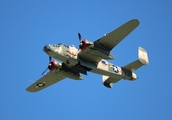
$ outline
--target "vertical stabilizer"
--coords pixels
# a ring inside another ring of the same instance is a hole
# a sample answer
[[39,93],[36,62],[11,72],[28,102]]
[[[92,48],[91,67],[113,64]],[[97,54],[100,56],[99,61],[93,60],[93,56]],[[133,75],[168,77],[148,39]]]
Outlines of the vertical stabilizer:
[[105,86],[109,88],[112,88],[113,86],[113,84],[109,82],[106,81],[109,79],[109,76],[102,75],[102,81],[104,85]]
[[139,59],[140,62],[144,65],[148,65],[149,64],[148,55],[145,49],[141,47],[139,47],[138,55]]

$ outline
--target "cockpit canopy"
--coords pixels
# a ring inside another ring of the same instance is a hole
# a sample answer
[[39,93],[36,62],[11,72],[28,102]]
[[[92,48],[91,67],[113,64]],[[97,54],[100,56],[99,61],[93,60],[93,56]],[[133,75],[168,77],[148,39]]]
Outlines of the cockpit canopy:
[[70,45],[70,46],[60,43],[58,44],[52,44],[51,46],[55,47],[59,47],[63,46],[68,48],[71,47],[76,47],[74,45]]
[[44,46],[44,51],[50,51],[50,49],[55,49],[58,48],[56,49],[61,48],[67,48],[68,49],[73,48],[77,49],[74,45],[70,45],[70,46],[60,43],[58,44],[48,44]]
[[51,46],[55,47],[59,47],[64,46],[69,48],[69,46],[67,45],[65,45],[61,43],[57,44],[52,44]]

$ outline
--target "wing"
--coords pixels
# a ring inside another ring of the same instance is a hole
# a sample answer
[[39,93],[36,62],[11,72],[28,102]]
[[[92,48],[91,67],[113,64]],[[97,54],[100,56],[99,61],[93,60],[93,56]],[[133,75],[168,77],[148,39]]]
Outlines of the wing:
[[130,33],[139,25],[139,21],[136,19],[132,19],[134,20],[131,20],[124,24],[118,28],[107,34],[101,38],[94,42],[94,45],[98,47],[100,47],[106,50],[110,51],[120,42]]
[[41,78],[26,89],[27,91],[32,92],[36,92],[41,90],[55,83],[60,81],[61,80],[65,78],[65,77],[58,74],[57,74],[50,72],[48,73]]

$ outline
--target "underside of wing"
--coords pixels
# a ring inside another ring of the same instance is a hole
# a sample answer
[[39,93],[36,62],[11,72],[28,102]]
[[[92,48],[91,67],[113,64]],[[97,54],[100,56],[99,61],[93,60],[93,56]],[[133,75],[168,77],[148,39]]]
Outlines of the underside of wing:
[[48,73],[41,78],[26,89],[27,91],[32,92],[36,92],[41,90],[59,81],[65,78],[65,77],[58,74],[57,74],[50,72]]
[[133,62],[128,64],[129,65],[127,65],[121,68],[128,71],[132,71],[133,72],[142,66],[144,65],[138,60],[137,60]]
[[85,51],[81,51],[78,55],[78,58],[88,62],[94,63],[98,63],[102,58],[101,57],[97,55],[92,52],[88,51],[89,52]]
[[134,20],[131,20],[124,24],[118,28],[107,34],[101,38],[94,42],[94,45],[97,47],[104,49],[108,51],[110,51],[121,41],[130,33],[139,25],[139,21],[136,19],[132,19]]

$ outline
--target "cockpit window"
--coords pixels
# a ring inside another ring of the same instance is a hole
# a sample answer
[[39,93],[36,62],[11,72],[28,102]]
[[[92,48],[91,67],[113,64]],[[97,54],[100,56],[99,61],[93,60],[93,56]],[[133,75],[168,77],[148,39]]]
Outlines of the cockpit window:
[[69,47],[74,47],[74,45],[72,45]]
[[69,46],[67,45],[65,45],[61,43],[59,44],[55,44],[51,45],[54,47],[58,47],[63,46],[69,48]]
[[57,47],[59,47],[64,44],[61,43],[59,44],[54,45]]

